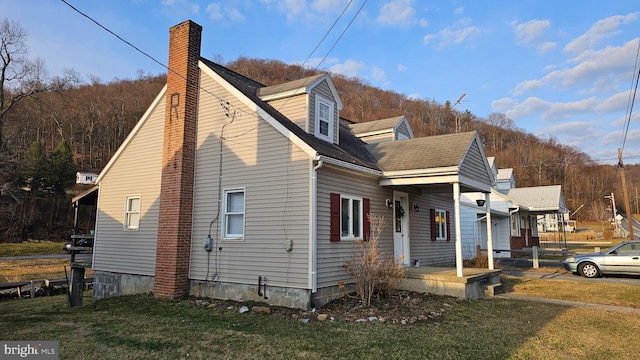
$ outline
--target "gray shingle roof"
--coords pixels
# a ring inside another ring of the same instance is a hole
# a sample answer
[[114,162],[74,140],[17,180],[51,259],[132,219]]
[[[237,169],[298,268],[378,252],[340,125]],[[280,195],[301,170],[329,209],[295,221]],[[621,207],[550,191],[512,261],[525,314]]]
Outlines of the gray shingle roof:
[[387,129],[391,130],[396,125],[405,117],[402,116],[366,122],[349,124],[349,128],[353,131],[354,134],[361,134],[370,132],[375,131],[387,130]]
[[300,79],[288,82],[281,84],[270,86],[265,86],[258,89],[258,96],[262,97],[280,93],[295,90],[300,88],[305,87],[324,75],[325,74],[319,74],[313,76]]
[[451,134],[410,139],[399,141],[390,141],[367,145],[367,147],[384,171],[395,171],[438,168],[445,167],[460,166],[477,132],[467,132],[465,133]]

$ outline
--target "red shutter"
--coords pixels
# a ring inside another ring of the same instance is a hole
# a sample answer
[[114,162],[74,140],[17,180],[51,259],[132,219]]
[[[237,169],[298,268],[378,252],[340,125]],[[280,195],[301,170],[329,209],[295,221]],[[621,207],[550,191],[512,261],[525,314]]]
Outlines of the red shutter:
[[447,234],[447,241],[450,241],[451,239],[451,234],[450,217],[450,212],[448,211],[446,211],[446,224],[447,230],[446,228]]
[[330,241],[340,241],[340,194],[335,193],[331,193],[330,196]]
[[435,209],[431,208],[433,209],[430,209],[430,217],[431,237],[431,241],[436,241],[436,232],[435,213]]
[[364,212],[363,219],[363,240],[365,241],[369,241],[370,239],[370,221],[369,217],[370,213],[370,199],[366,198],[363,198],[363,214]]

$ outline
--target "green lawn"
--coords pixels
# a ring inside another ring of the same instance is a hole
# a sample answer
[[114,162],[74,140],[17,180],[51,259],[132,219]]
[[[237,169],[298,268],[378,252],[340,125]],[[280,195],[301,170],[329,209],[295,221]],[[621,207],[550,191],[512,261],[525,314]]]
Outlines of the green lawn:
[[442,315],[432,320],[405,325],[375,322],[362,323],[338,321],[333,322],[313,320],[306,324],[291,318],[276,315],[240,314],[237,305],[230,309],[225,306],[214,308],[198,305],[193,301],[175,301],[157,300],[147,294],[106,299],[93,303],[86,297],[84,306],[68,309],[64,296],[5,301],[0,302],[0,323],[3,341],[21,340],[60,341],[60,359],[333,359],[566,359],[583,358],[606,359],[634,359],[640,347],[635,335],[640,332],[640,316],[627,314],[503,299],[460,301],[445,297],[431,299],[434,308],[442,308],[444,303],[451,304]]
[[5,256],[31,255],[48,254],[64,254],[63,243],[55,242],[26,242],[24,243],[0,243],[0,257]]

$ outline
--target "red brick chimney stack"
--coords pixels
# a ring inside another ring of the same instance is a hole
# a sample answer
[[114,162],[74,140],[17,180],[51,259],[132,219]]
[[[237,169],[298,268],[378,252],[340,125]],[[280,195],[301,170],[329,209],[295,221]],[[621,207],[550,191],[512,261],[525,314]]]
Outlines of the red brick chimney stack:
[[192,219],[197,113],[199,78],[198,62],[200,57],[201,36],[202,26],[188,20],[170,28],[170,33],[164,133],[163,166],[160,197],[154,293],[156,297],[176,299],[188,295],[189,285],[189,268],[192,228]]

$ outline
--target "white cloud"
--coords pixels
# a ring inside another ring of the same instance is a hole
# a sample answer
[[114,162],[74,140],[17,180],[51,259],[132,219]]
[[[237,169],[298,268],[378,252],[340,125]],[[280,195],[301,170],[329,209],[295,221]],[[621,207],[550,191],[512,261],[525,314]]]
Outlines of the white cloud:
[[380,24],[388,26],[406,26],[413,25],[416,21],[416,12],[413,6],[413,0],[392,0],[382,5],[378,16],[376,20]]
[[468,18],[463,18],[452,25],[441,30],[436,34],[428,34],[424,36],[423,41],[425,45],[437,38],[439,42],[438,46],[442,48],[447,46],[460,44],[467,41],[470,41],[480,36],[484,31],[478,27],[471,25],[471,20]]
[[628,81],[632,76],[632,69],[629,63],[629,59],[635,59],[637,48],[637,38],[628,42],[621,47],[611,46],[596,51],[592,50],[586,51],[567,61],[575,66],[561,69],[550,67],[544,70],[552,70],[539,79],[527,80],[516,85],[512,91],[513,95],[518,96],[537,89],[547,86],[563,89],[579,86],[581,94],[612,92],[616,92],[628,85]]
[[403,72],[401,71],[406,71],[407,69],[407,67],[406,66],[402,64],[398,64],[396,68],[398,69],[396,70]]
[[345,5],[345,0],[314,0],[311,4],[311,8],[318,12],[325,13],[331,13],[336,11],[336,9],[342,9]]
[[517,104],[510,109],[506,111],[506,115],[510,118],[516,120],[535,115],[542,121],[559,121],[572,115],[588,113],[594,112],[599,102],[597,98],[589,98],[571,102],[552,102],[535,97],[529,97],[522,102]]
[[633,22],[640,16],[640,12],[636,12],[625,15],[619,15],[613,16],[597,21],[588,31],[572,41],[565,46],[564,51],[572,53],[579,53],[595,47],[599,42],[616,34],[619,32],[618,27],[622,24]]
[[527,44],[531,44],[537,41],[544,32],[551,26],[551,22],[548,20],[533,20],[523,23],[511,23],[514,27],[517,41]]
[[433,34],[428,34],[424,36],[423,41],[426,46],[428,44],[437,37],[437,35]]
[[464,7],[459,7],[454,10],[454,14],[455,14],[459,15],[464,13]]
[[348,77],[357,77],[360,72],[366,68],[364,63],[353,60],[346,60],[345,62],[332,65],[329,69],[330,71],[342,74]]
[[237,9],[233,7],[226,5],[224,6],[219,3],[213,3],[209,4],[205,10],[211,19],[218,21],[222,20],[226,20],[232,23],[242,23],[245,19],[244,15]]
[[190,17],[199,14],[200,10],[199,4],[195,4],[188,0],[164,0],[161,2],[162,8],[162,12],[174,18],[179,18]]
[[543,42],[536,47],[537,51],[542,54],[546,53],[554,49],[557,45],[557,43],[553,42]]
[[386,80],[386,75],[383,69],[380,68],[376,66],[372,66],[371,73],[372,78],[377,81],[380,82],[382,82]]
[[506,113],[506,111],[516,106],[517,104],[517,100],[512,98],[500,98],[502,99],[498,99],[491,102],[492,109],[497,112],[501,112]]

